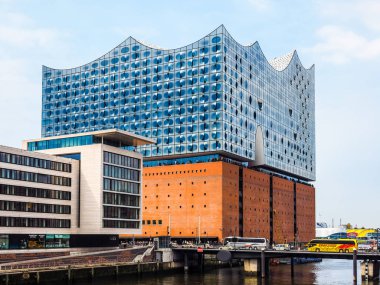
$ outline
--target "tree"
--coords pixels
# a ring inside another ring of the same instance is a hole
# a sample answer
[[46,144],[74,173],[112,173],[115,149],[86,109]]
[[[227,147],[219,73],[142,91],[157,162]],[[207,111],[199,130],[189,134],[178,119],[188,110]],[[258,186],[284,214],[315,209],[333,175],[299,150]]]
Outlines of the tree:
[[352,229],[352,225],[349,223],[346,224],[346,229]]

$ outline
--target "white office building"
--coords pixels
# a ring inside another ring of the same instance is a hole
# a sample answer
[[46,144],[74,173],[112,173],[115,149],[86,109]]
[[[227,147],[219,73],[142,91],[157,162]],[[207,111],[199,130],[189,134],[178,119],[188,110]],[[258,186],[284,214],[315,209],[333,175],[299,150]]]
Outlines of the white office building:
[[141,234],[141,211],[142,155],[134,150],[136,146],[153,143],[153,141],[130,133],[114,130],[108,130],[23,141],[23,150],[5,147],[0,147],[0,245],[5,248],[67,247],[72,246],[105,246],[118,244],[118,234]]

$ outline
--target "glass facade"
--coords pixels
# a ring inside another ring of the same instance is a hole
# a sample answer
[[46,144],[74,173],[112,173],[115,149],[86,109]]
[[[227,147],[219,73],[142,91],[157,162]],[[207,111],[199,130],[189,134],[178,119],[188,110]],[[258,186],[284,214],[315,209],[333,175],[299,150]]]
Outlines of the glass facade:
[[0,216],[0,227],[27,227],[50,228],[70,228],[71,223],[70,219],[58,219],[40,218],[18,217],[8,217]]
[[25,249],[48,248],[66,248],[70,247],[70,235],[68,234],[8,234],[0,234],[0,249]]
[[141,197],[140,193],[141,171],[141,161],[139,159],[105,151],[103,153],[103,228],[129,228],[138,229],[140,226],[140,213]]
[[147,158],[161,160],[184,156],[200,156],[212,153],[221,153],[244,162],[258,160],[258,145],[263,145],[264,165],[310,180],[315,180],[314,65],[309,70],[303,67],[296,52],[270,61],[266,59],[257,42],[249,46],[243,46],[235,41],[224,27],[220,27],[200,40],[181,48],[167,50],[150,47],[130,37],[108,53],[92,62],[76,68],[62,70],[43,67],[42,76],[42,136],[46,137],[115,128],[155,139],[158,144],[139,147],[139,151]]
[[21,196],[28,197],[43,198],[52,199],[67,200],[71,200],[71,192],[67,191],[54,190],[48,189],[28,187],[22,186],[18,186],[6,184],[0,184],[0,194],[5,195]]
[[68,147],[87,145],[90,145],[94,143],[94,137],[90,135],[86,135],[86,136],[75,137],[71,138],[64,138],[48,140],[42,140],[34,142],[28,142],[27,145],[27,150],[32,151],[61,148]]
[[0,178],[14,180],[26,181],[31,182],[47,184],[66,186],[71,186],[71,178],[59,176],[45,174],[28,172],[24,171],[17,170],[11,169],[0,168]]
[[45,213],[66,214],[70,214],[71,212],[71,207],[68,205],[47,204],[43,203],[22,202],[20,201],[12,201],[0,200],[0,211],[13,211],[30,212]]
[[48,160],[31,157],[4,152],[0,152],[0,162],[32,167],[59,171],[66,172],[71,172],[71,165],[66,163],[59,162]]

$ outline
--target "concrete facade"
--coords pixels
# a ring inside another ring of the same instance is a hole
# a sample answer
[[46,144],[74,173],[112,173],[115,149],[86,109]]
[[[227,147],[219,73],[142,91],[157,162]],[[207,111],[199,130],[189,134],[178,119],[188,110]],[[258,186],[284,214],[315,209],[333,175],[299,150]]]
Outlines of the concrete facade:
[[[142,158],[141,154],[102,144],[93,144],[93,145],[70,147],[44,150],[39,152],[46,153],[52,155],[80,154],[80,227],[76,233],[83,234],[122,234],[126,233],[133,234],[141,234],[141,228],[137,229],[104,228],[103,225],[103,194],[104,190],[103,183],[103,165],[104,167],[103,154],[105,151],[139,159],[140,163],[139,168],[142,169]],[[140,202],[141,206],[141,194],[138,194]],[[141,184],[141,171],[140,174],[139,184]],[[141,225],[141,214],[138,221]]]
[[[9,217],[20,218],[60,220],[70,220],[68,228],[48,227],[34,227],[22,222],[23,226],[11,226],[8,222],[8,226],[0,226],[0,233],[28,234],[32,233],[37,234],[64,234],[72,231],[76,231],[78,227],[78,202],[79,168],[79,162],[75,160],[71,159],[32,152],[10,147],[0,146],[0,152],[4,157],[9,156],[11,162],[0,161],[0,171],[5,173],[8,169],[13,173],[13,177],[4,175],[0,175],[0,184],[1,190],[0,199],[0,203],[6,203],[13,202],[18,203],[18,210],[9,210],[13,207],[4,204],[3,208],[0,212],[1,219]],[[31,181],[27,181],[31,174],[35,174],[43,176],[65,177],[69,179],[70,183],[68,186]],[[41,160],[57,163],[62,163],[70,165],[70,171],[62,171],[51,169],[43,168]],[[71,195],[69,199],[60,199],[55,197],[58,191]],[[58,211],[59,206],[70,206],[69,213],[53,213]],[[40,160],[37,167],[30,165],[31,159],[36,159]],[[27,190],[32,188],[34,192],[44,192],[44,194],[37,195],[29,190],[30,195],[27,194]],[[13,186],[18,187],[17,194]],[[54,206],[54,210],[46,208]],[[12,160],[10,155],[14,155]],[[17,176],[22,175],[22,177]]]

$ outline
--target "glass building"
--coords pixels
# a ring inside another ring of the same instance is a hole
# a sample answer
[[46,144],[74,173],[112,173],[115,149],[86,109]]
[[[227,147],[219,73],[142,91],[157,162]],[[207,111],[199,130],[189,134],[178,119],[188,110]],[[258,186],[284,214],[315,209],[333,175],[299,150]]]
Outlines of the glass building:
[[130,37],[105,55],[87,64],[72,69],[54,69],[44,66],[42,73],[42,136],[47,137],[115,128],[151,138],[156,140],[156,144],[138,147],[147,162],[172,161],[186,158],[191,159],[221,156],[272,170],[308,181],[315,180],[315,163],[314,66],[308,69],[303,68],[296,51],[270,61],[266,59],[257,42],[248,46],[244,46],[235,41],[224,27],[220,26],[208,35],[193,43],[177,49],[163,49],[149,46]]

